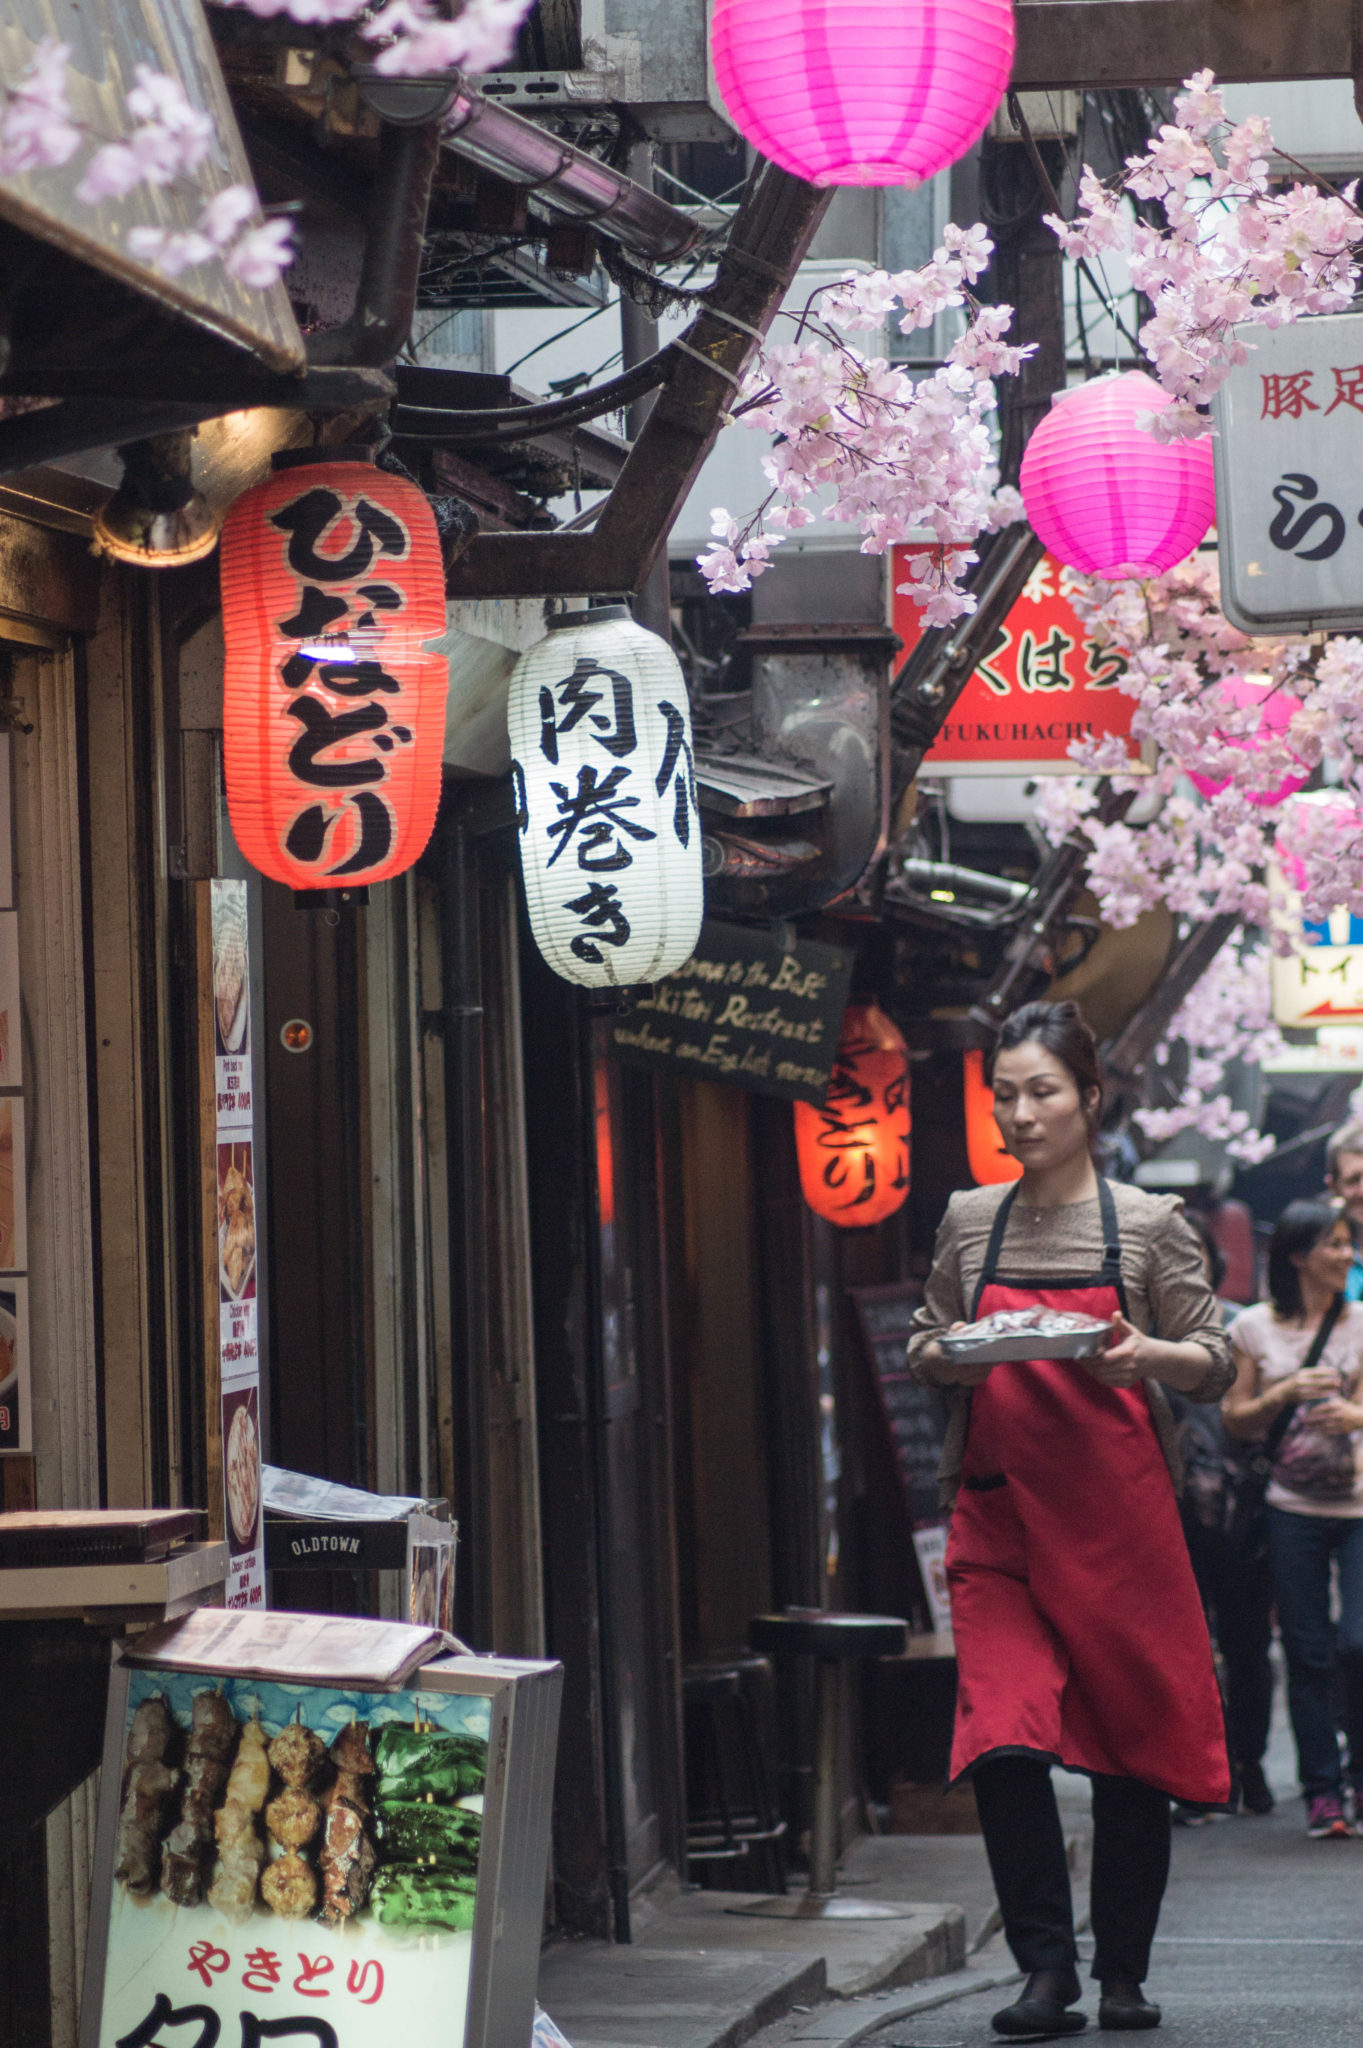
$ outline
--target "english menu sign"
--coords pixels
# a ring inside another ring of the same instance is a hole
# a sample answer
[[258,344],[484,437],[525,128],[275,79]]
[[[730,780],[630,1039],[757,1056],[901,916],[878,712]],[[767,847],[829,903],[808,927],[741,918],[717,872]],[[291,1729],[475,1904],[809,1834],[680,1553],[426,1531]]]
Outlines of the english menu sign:
[[739,1086],[764,1094],[821,1104],[828,1087],[848,994],[853,956],[841,949],[800,939],[786,946],[768,933],[707,921],[691,959],[611,1024],[610,1047],[622,1060]]

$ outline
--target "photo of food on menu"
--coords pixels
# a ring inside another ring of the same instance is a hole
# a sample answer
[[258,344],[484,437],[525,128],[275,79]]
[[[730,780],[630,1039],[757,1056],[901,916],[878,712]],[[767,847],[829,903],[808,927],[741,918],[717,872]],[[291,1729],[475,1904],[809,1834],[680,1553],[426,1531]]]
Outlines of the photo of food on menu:
[[352,1692],[318,1686],[150,1669],[132,1673],[124,1736],[100,2048],[136,2029],[161,1999],[203,1980],[195,1995],[230,2025],[261,2005],[260,1956],[273,1957],[284,1992],[295,1977],[347,2016],[345,2047],[390,2039],[393,2022],[418,2017],[434,1998],[452,2014],[465,2003],[476,1901],[491,1709],[487,1698],[436,1691]]

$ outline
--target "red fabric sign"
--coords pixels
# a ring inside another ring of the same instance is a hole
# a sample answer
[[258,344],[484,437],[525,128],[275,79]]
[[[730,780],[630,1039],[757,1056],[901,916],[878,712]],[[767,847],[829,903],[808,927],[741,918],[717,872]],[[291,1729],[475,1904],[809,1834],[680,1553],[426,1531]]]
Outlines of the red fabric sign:
[[[1048,553],[1036,569],[950,714],[924,765],[929,773],[956,766],[973,773],[1030,773],[1061,768],[1076,772],[1068,750],[1072,740],[1115,734],[1127,739],[1135,702],[1114,685],[1125,664],[1112,651],[1090,644],[1067,596],[1075,580],[1072,572]],[[891,620],[908,653],[921,636],[918,609],[909,598],[895,593]],[[907,580],[907,557],[922,550],[903,546],[892,551],[892,584]]]

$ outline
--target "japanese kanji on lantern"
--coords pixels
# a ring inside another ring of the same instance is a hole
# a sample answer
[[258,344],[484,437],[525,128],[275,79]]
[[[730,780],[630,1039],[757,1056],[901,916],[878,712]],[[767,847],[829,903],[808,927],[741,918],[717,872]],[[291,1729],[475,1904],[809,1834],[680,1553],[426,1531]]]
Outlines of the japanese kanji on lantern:
[[297,891],[366,886],[398,875],[416,861],[430,836],[440,796],[448,672],[446,660],[423,645],[445,631],[444,575],[434,518],[422,492],[408,480],[374,468],[361,449],[275,456],[276,473],[233,503],[222,534],[221,575],[225,651],[224,752],[227,799],[233,830],[243,854],[259,871]]
[[1305,319],[1279,328],[1243,325],[1234,334],[1247,351],[1245,360],[1230,371],[1215,401],[1220,603],[1232,623],[1253,634],[1284,630],[1357,629],[1363,620],[1363,315],[1352,313]]
[[691,725],[685,680],[674,654],[661,638],[634,623],[626,606],[610,604],[552,619],[547,637],[521,656],[509,685],[508,720],[525,892],[533,936],[547,963],[564,979],[591,987],[652,984],[681,966],[696,946],[703,908],[702,853],[693,769]]
[[478,2048],[531,2040],[562,1669],[558,1664],[446,1654],[450,1638],[431,1628],[338,1616],[239,1613],[203,1608],[124,1643],[112,1655],[79,2040],[89,2048],[158,2048],[170,2042],[252,2048],[295,2038],[313,2048],[382,2048],[412,2040]]
[[908,1058],[905,1040],[890,1019],[874,1004],[848,1005],[831,1080],[822,1106],[797,1103],[793,1113],[802,1196],[815,1213],[842,1227],[864,1227],[884,1221],[904,1204],[910,1188],[910,1111]]

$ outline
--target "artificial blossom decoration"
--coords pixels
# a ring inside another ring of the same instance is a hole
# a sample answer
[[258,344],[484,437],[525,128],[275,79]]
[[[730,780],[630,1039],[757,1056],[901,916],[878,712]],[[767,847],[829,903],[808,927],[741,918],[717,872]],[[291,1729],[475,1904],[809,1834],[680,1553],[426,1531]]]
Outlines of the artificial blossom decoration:
[[[1363,230],[1352,183],[1337,193],[1312,176],[1279,191],[1270,186],[1271,124],[1264,116],[1231,122],[1210,69],[1190,76],[1174,101],[1174,116],[1143,155],[1129,157],[1121,174],[1108,185],[1084,168],[1075,219],[1045,216],[1068,255],[1100,263],[1107,250],[1126,256],[1132,284],[1152,302],[1153,314],[1138,336],[1160,384],[1174,402],[1148,422],[1157,440],[1197,438],[1213,431],[1207,407],[1231,368],[1247,359],[1248,348],[1234,333],[1240,322],[1279,327],[1304,315],[1345,311],[1350,306],[1359,270],[1355,251]],[[1122,201],[1126,194],[1161,204],[1168,224],[1164,231],[1138,218]]]
[[1224,1085],[1226,1069],[1234,1061],[1256,1066],[1284,1051],[1284,1041],[1272,1018],[1268,952],[1256,936],[1241,931],[1223,947],[1182,1004],[1154,1055],[1156,1084],[1180,1065],[1184,1074],[1175,1100],[1170,1106],[1137,1108],[1132,1119],[1151,1142],[1164,1143],[1186,1131],[1195,1131],[1223,1145],[1228,1156],[1244,1164],[1255,1164],[1273,1152],[1275,1140],[1252,1129],[1248,1111],[1234,1107]]
[[[897,587],[922,607],[926,625],[945,624],[974,609],[975,599],[959,586],[976,538],[1021,516],[1021,499],[1014,489],[999,489],[987,418],[996,406],[993,377],[1014,372],[1033,347],[1004,342],[1014,316],[1010,306],[978,306],[968,290],[987,267],[992,247],[984,227],[949,228],[929,264],[917,271],[853,273],[818,294],[798,317],[793,341],[765,344],[757,351],[731,413],[733,419],[777,438],[762,465],[772,487],[762,505],[741,523],[721,508],[712,515],[715,543],[697,564],[713,591],[744,591],[769,565],[771,548],[818,517],[861,528],[863,553],[880,554],[893,544],[930,532],[937,545],[909,558],[910,581]],[[902,333],[928,326],[942,313],[968,307],[968,323],[939,369],[918,378],[882,357],[865,357],[844,339],[846,333],[882,330],[896,312]]]

